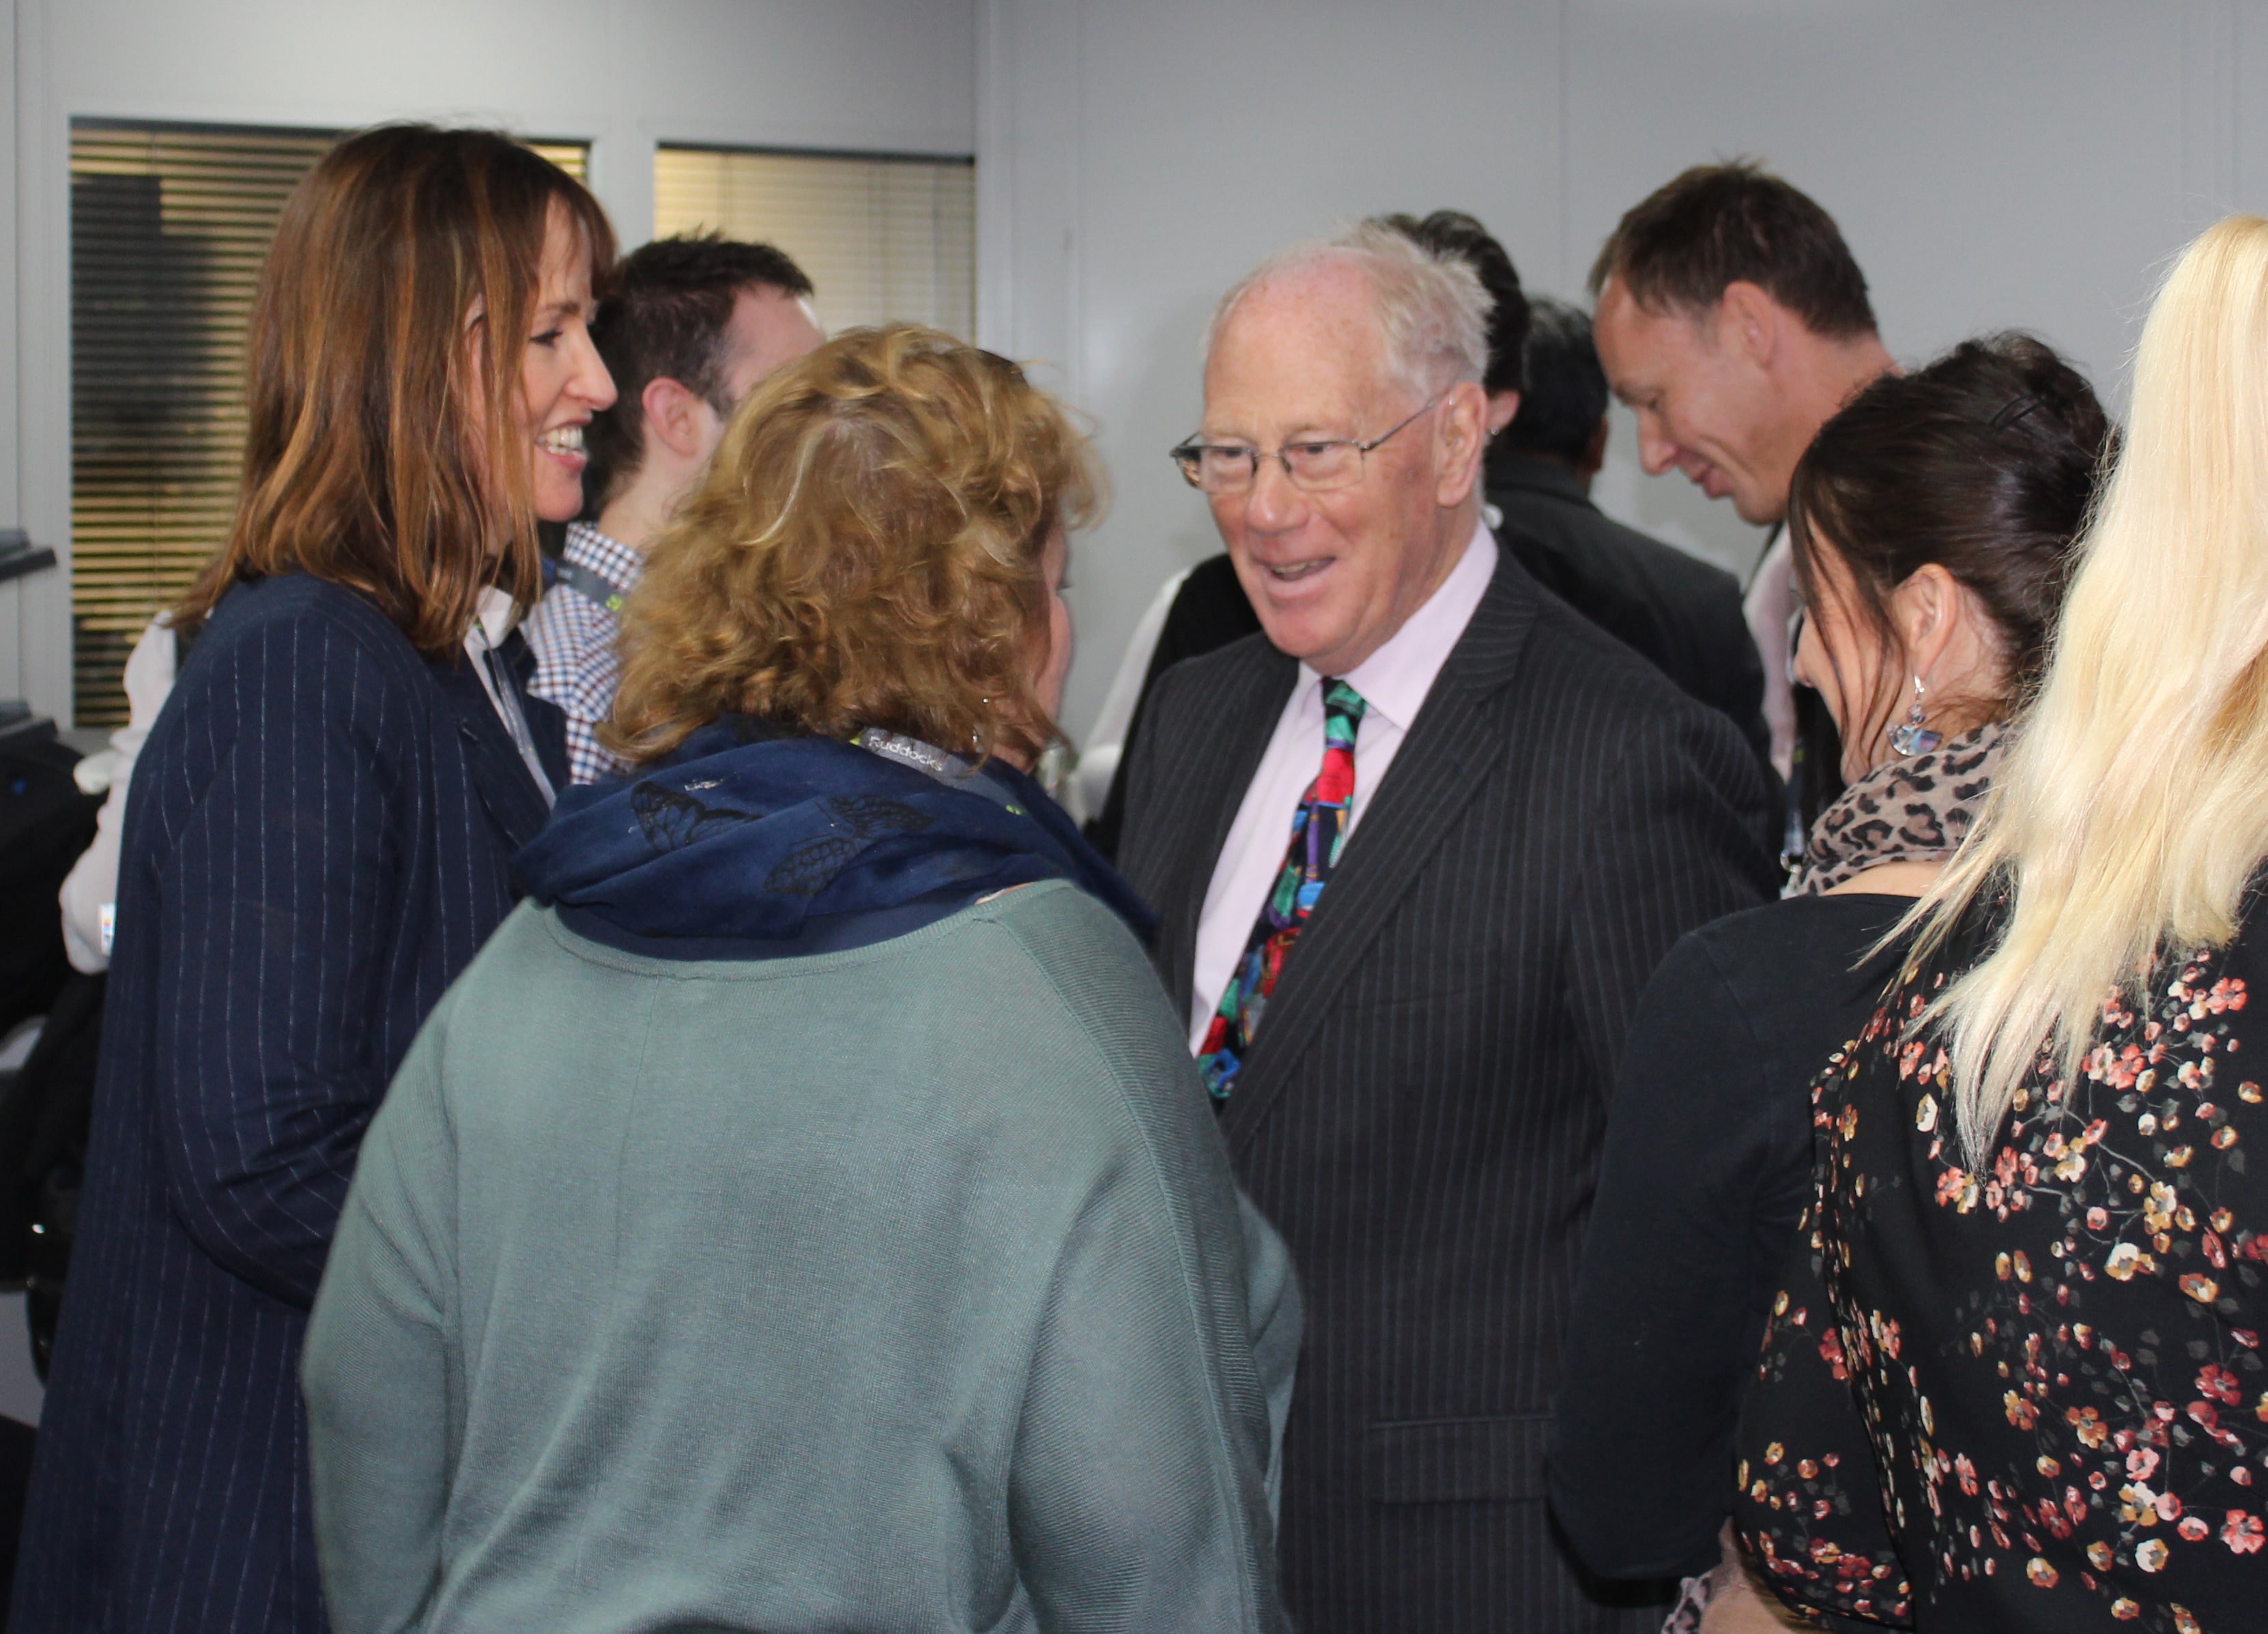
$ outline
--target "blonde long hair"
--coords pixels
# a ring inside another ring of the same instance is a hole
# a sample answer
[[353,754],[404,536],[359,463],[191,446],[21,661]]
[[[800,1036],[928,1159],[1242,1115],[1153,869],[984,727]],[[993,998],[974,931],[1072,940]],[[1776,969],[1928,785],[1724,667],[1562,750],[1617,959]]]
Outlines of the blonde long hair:
[[2268,848],[2268,220],[2234,216],[2198,237],[2169,272],[2146,321],[2136,356],[2130,429],[2084,541],[2045,676],[1970,842],[1911,915],[1921,955],[1941,945],[1972,907],[2005,891],[2010,905],[1992,952],[1952,983],[1931,1012],[1947,1025],[1962,1146],[1973,1162],[1986,1150],[2023,1078],[2045,1055],[2067,1082],[2080,1070],[2114,992],[2131,1003],[2160,959],[2228,943],[2236,932],[2243,891]]

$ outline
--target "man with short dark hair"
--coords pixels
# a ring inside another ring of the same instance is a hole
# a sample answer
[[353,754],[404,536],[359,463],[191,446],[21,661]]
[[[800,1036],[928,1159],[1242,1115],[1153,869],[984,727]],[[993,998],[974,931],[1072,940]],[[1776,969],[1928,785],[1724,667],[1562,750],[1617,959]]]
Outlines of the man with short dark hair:
[[[1678,469],[1712,498],[1730,497],[1744,521],[1777,527],[1784,520],[1792,472],[1819,428],[1861,387],[1894,366],[1880,339],[1865,280],[1832,217],[1805,194],[1749,160],[1691,167],[1625,214],[1590,271],[1598,352],[1615,394],[1637,414],[1641,465],[1652,475]],[[1747,617],[1764,663],[1773,761],[1787,777],[1797,738],[1796,705],[1787,671],[1788,621],[1794,607],[1786,544],[1776,537],[1758,565],[1748,595]]]
[[538,665],[530,689],[566,713],[573,780],[586,784],[621,769],[596,738],[596,728],[610,710],[618,677],[619,607],[640,570],[645,550],[704,470],[740,400],[776,367],[814,350],[824,339],[809,306],[813,283],[788,255],[773,247],[707,234],[656,239],[623,259],[591,331],[618,390],[614,407],[593,418],[586,431],[586,518],[570,526],[556,582],[526,628]]
[[1588,496],[1607,446],[1609,393],[1585,313],[1564,303],[1540,298],[1530,304],[1522,392],[1516,414],[1491,443],[1484,472],[1488,499],[1504,520],[1498,537],[1539,582],[1661,669],[1682,690],[1727,715],[1763,759],[1770,753],[1762,712],[1764,682],[1756,649],[1744,619],[1740,584],[1727,572],[1604,516]]

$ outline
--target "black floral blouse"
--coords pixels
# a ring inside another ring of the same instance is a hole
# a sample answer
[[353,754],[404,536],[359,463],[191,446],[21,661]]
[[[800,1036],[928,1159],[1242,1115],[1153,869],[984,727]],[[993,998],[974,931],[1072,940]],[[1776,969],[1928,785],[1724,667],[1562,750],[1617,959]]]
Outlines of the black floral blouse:
[[2259,1346],[2268,1321],[2268,1188],[2248,1167],[2268,1157],[2267,1017],[2250,1005],[2268,937],[2249,919],[2234,946],[2160,967],[2141,1005],[2106,1004],[2099,1042],[2068,1086],[2044,1059],[2019,1093],[1985,1166],[1962,1166],[1946,1056],[1931,1031],[1906,1034],[1974,937],[1895,988],[1860,1037],[1835,1056],[1815,1085],[1815,1200],[1779,1299],[1742,1430],[1738,1525],[1775,1587],[1799,1607],[1927,1630],[2143,1629],[2182,1634],[2268,1629],[2268,1383]]

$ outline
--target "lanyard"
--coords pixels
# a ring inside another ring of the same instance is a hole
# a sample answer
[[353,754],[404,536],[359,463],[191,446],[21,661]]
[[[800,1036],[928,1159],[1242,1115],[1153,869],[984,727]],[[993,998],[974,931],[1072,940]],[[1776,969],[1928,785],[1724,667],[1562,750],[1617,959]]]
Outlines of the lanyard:
[[1029,815],[998,782],[964,761],[921,740],[877,728],[866,728],[852,739],[854,745],[921,772],[946,785],[983,795],[1014,816]]
[[508,735],[519,754],[548,808],[556,803],[556,792],[542,765],[519,702],[518,689],[504,664],[501,651],[490,643],[485,625],[476,617],[467,637],[467,650],[474,661],[475,673]]
[[629,591],[596,570],[577,562],[563,558],[555,564],[555,581],[564,585],[609,613],[619,615]]

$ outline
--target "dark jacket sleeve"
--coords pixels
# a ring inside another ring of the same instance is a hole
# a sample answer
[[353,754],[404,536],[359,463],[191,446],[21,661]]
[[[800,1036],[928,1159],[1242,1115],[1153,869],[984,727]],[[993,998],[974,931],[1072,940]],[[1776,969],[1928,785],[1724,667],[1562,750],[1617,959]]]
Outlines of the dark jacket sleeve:
[[379,1015],[395,914],[387,887],[398,865],[388,822],[388,789],[398,769],[383,765],[372,732],[394,698],[352,634],[312,618],[257,633],[225,655],[193,702],[229,743],[187,823],[164,849],[154,1104],[171,1206],[200,1248],[225,1268],[277,1299],[305,1308],[313,1299],[364,1128],[384,1089]]
[[1659,963],[1681,936],[1702,924],[1765,900],[1772,887],[1772,867],[1761,842],[1759,815],[1768,800],[1760,771],[1727,722],[1715,713],[1689,705],[1642,718],[1612,765],[1586,821],[1581,865],[1565,962],[1573,1023],[1601,1090],[1613,1082],[1636,998]]
[[1767,1056],[1704,935],[1677,945],[1643,994],[1622,1062],[1552,1426],[1550,1482],[1554,1510],[1586,1565],[1609,1578],[1652,1578],[1697,1573],[1715,1564],[1732,1494],[1734,1435],[1743,1387],[1756,1361],[1771,1286],[1809,1183],[1808,1132],[1800,1102],[1771,1093]]

